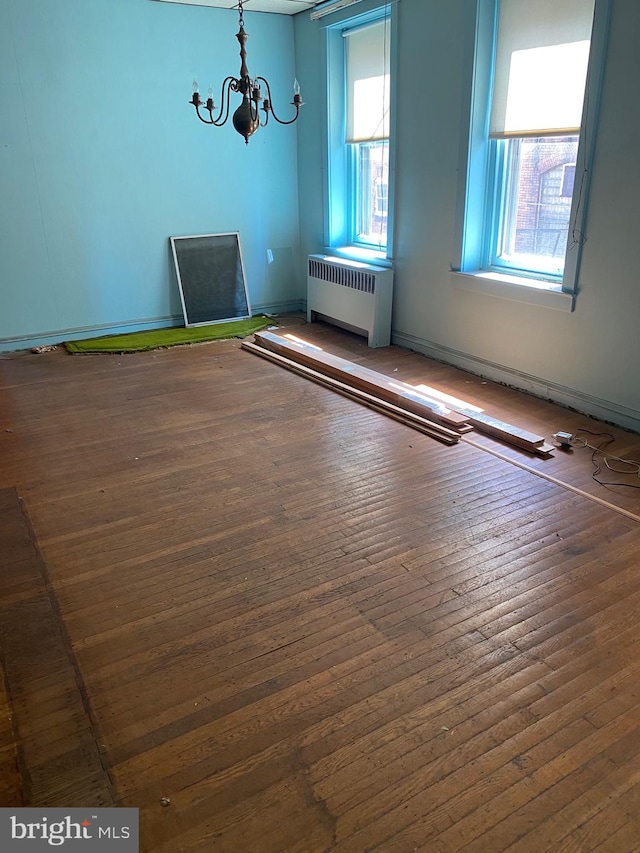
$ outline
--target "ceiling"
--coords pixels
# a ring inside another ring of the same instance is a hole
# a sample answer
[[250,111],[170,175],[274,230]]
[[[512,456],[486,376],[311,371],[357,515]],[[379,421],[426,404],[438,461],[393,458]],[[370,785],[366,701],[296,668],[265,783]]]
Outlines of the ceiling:
[[[295,14],[302,11],[309,10],[319,4],[320,0],[244,0],[244,10],[247,12],[251,11],[268,12],[282,14]],[[238,4],[237,0],[160,0],[160,2],[168,2],[181,3],[187,5],[191,5],[206,6],[231,9],[236,8]]]

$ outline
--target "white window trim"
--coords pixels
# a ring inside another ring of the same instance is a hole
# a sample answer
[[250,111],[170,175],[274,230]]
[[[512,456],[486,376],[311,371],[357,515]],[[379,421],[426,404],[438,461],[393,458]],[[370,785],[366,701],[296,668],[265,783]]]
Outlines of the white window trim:
[[574,310],[578,292],[580,262],[584,243],[589,181],[593,159],[600,96],[609,23],[611,0],[595,0],[594,21],[590,52],[589,70],[576,167],[576,180],[570,216],[573,231],[582,235],[582,239],[567,248],[563,278],[560,285],[544,280],[543,276],[510,276],[483,268],[486,234],[489,105],[491,93],[498,0],[476,0],[476,13],[467,26],[465,34],[465,73],[466,86],[461,127],[460,161],[453,258],[451,266],[452,281],[456,287],[536,305],[570,311]]

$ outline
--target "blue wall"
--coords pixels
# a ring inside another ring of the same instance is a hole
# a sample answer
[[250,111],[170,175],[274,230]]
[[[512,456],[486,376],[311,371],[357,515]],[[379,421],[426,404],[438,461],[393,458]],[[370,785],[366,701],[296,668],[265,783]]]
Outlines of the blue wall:
[[[638,201],[640,197],[640,111],[636,107],[640,92],[640,3],[635,0],[613,0],[611,26],[595,154],[576,309],[572,314],[457,288],[449,271],[454,251],[457,180],[465,92],[471,70],[466,36],[473,27],[474,0],[400,0],[398,5],[397,148],[393,341],[640,431],[640,282],[638,258]],[[306,15],[297,15],[295,24],[299,75],[313,85],[306,87],[306,122],[298,128],[301,245],[304,253],[320,251],[323,244],[322,176],[324,159],[321,143],[325,107],[322,85],[322,29]]]
[[[253,311],[300,307],[303,294],[295,273],[299,245],[295,129],[269,125],[246,144],[230,125],[217,130],[200,124],[188,103],[194,76],[204,94],[211,84],[218,102],[221,79],[240,70],[237,12],[145,0],[0,0],[0,349],[8,350],[85,335],[182,322],[179,298],[168,247],[168,236],[239,231]],[[294,70],[293,21],[287,16],[247,12],[245,18],[249,71],[269,78],[282,112],[290,108]]]

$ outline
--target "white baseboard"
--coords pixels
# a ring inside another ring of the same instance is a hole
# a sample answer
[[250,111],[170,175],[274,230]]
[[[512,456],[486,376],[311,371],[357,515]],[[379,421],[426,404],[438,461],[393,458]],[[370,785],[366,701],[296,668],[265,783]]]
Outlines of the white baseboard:
[[468,354],[421,339],[407,333],[392,332],[392,343],[405,348],[418,352],[435,360],[458,367],[472,373],[533,395],[629,430],[640,433],[640,412],[610,401],[593,396]]

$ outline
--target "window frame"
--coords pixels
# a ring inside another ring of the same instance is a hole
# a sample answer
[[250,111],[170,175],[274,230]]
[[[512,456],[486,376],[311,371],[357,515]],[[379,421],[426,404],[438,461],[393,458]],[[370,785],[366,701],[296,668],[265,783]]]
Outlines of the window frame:
[[576,180],[580,187],[574,186],[570,216],[570,227],[581,239],[568,241],[562,277],[521,270],[499,270],[489,263],[491,241],[497,232],[496,186],[501,164],[492,156],[489,135],[489,120],[498,15],[498,0],[476,0],[476,16],[470,16],[465,34],[465,76],[466,86],[461,134],[459,180],[456,210],[455,239],[451,268],[454,284],[465,289],[569,311],[575,308],[582,248],[585,241],[585,227],[590,174],[593,160],[598,112],[612,0],[595,0],[594,16],[589,58],[589,65],[576,162]]
[[[394,238],[394,203],[396,102],[395,87],[397,60],[397,0],[362,0],[357,15],[349,7],[328,15],[320,23],[324,31],[324,62],[326,73],[325,151],[326,177],[324,184],[324,252],[358,260],[368,259],[379,265],[392,265]],[[357,206],[358,162],[355,150],[360,143],[346,143],[345,138],[346,114],[346,56],[344,32],[386,19],[390,22],[390,104],[388,150],[388,182],[387,239],[385,247],[359,239],[357,232],[358,213]]]

